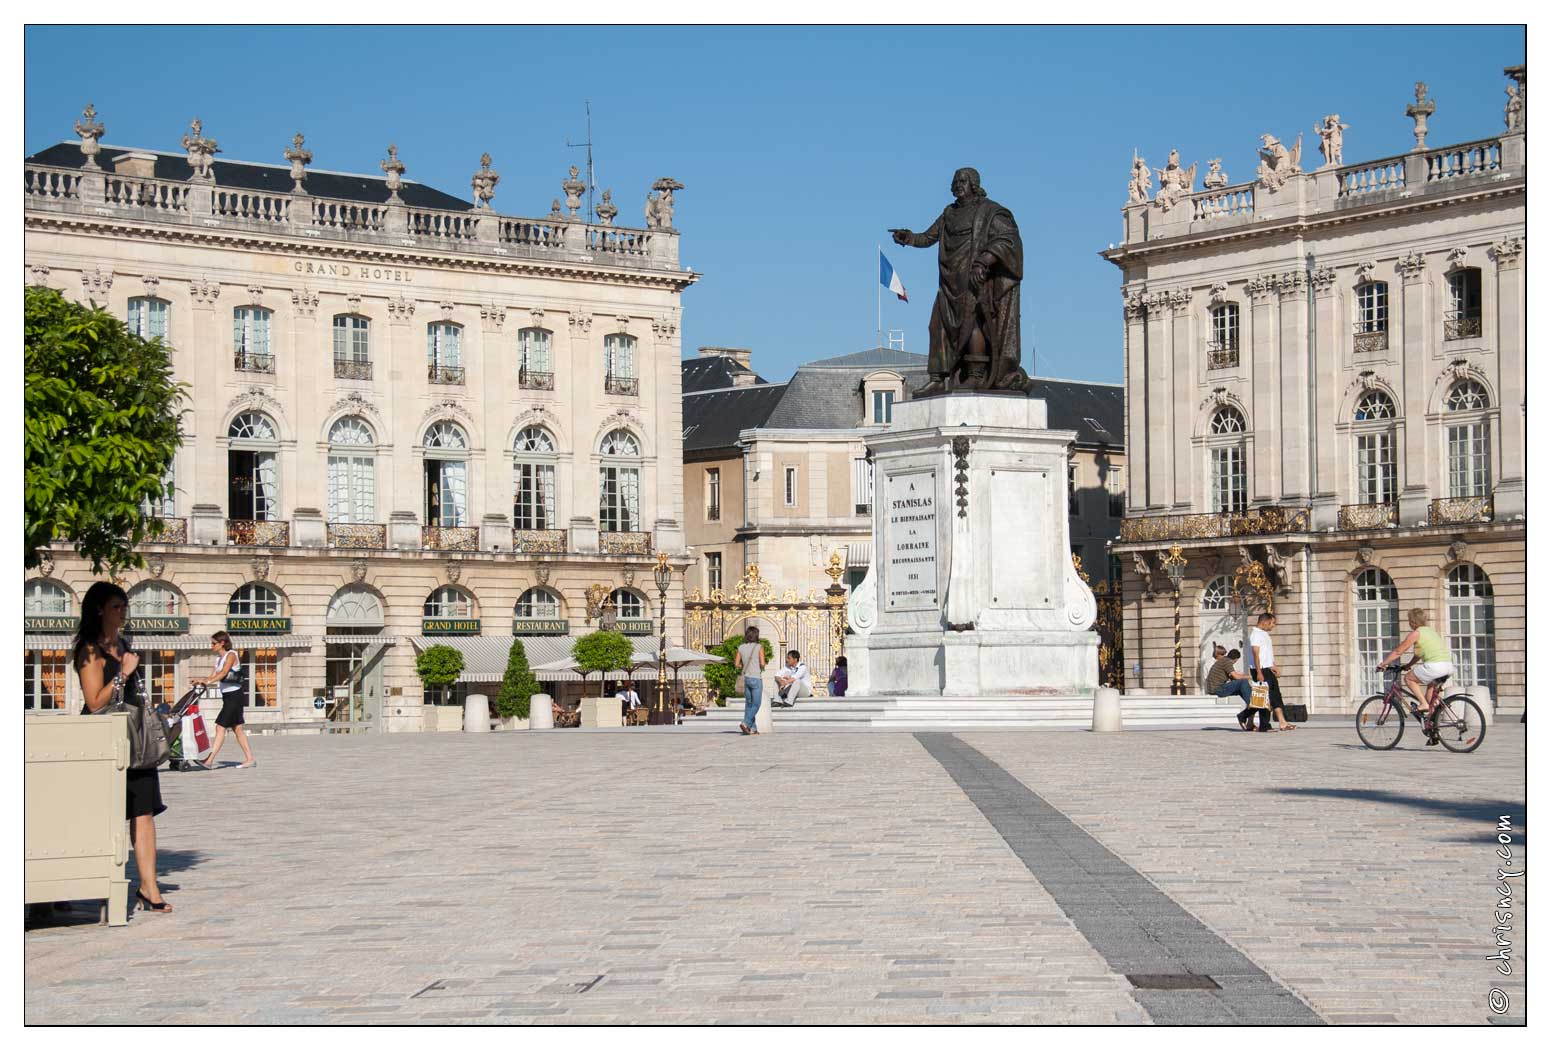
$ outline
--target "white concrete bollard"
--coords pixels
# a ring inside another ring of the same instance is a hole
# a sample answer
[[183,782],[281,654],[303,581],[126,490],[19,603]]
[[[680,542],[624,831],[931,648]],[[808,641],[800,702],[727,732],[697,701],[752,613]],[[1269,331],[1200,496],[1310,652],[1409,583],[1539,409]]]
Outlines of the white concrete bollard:
[[535,693],[530,700],[530,707],[529,726],[530,730],[553,729],[553,698],[545,693]]
[[1482,685],[1468,686],[1463,691],[1471,697],[1481,709],[1485,723],[1490,726],[1493,722],[1493,701],[1488,687]]
[[1095,732],[1114,732],[1123,730],[1120,694],[1116,688],[1099,687],[1094,692],[1091,730]]
[[774,681],[769,681],[764,683],[760,707],[756,713],[754,729],[763,734],[772,732],[773,721],[772,716],[772,698],[777,696]]
[[465,701],[463,727],[464,732],[477,733],[490,733],[489,701],[487,696],[482,694],[470,694]]

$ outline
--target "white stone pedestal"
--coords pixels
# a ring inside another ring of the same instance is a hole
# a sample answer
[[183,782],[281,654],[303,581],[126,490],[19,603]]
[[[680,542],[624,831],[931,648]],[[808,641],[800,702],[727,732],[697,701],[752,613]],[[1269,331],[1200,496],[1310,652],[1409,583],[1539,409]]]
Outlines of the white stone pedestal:
[[1097,635],[1090,630],[1096,615],[1095,600],[1071,563],[1067,509],[1067,462],[1074,431],[1048,431],[1045,402],[1021,396],[968,393],[898,403],[891,428],[866,440],[875,462],[873,566],[852,600],[851,680],[856,696],[1003,697],[1047,693],[1091,695],[1097,685]]

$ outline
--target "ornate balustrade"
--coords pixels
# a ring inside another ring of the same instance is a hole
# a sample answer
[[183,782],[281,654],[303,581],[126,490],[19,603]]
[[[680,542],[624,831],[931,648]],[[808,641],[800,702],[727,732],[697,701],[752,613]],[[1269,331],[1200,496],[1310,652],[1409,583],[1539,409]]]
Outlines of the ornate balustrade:
[[310,225],[332,230],[346,231],[385,232],[387,210],[385,206],[315,198],[309,198],[310,210]]
[[554,373],[549,371],[539,371],[523,368],[519,369],[519,388],[553,391],[555,380]]
[[213,209],[216,215],[272,223],[288,223],[290,218],[291,197],[245,190],[228,190],[217,187],[213,196]]
[[565,530],[553,529],[512,529],[512,551],[524,553],[565,553],[567,549],[567,534]]
[[1492,139],[1451,146],[1426,154],[1427,181],[1432,182],[1464,176],[1498,171],[1501,166],[1502,153],[1500,140]]
[[187,544],[187,520],[180,518],[160,518],[161,528],[158,533],[153,522],[144,542],[159,544]]
[[651,534],[647,532],[623,532],[599,531],[599,551],[604,554],[650,554],[650,546]]
[[373,373],[372,364],[369,360],[363,361],[349,359],[335,358],[333,364],[333,370],[335,378],[359,380],[371,380]]
[[1491,496],[1478,496],[1434,499],[1429,505],[1428,525],[1461,524],[1492,521],[1494,515],[1493,502]]
[[227,542],[232,545],[241,546],[263,546],[282,547],[289,546],[290,538],[290,523],[285,521],[249,520],[228,519],[226,523]]
[[621,376],[607,375],[605,379],[605,393],[613,395],[637,396],[639,383],[638,378],[633,376],[625,377]]
[[1304,532],[1309,529],[1309,509],[1305,507],[1295,508],[1273,506],[1241,512],[1229,512],[1129,517],[1121,521],[1120,538],[1122,542],[1212,538]]
[[586,240],[589,251],[613,254],[644,256],[649,252],[651,236],[648,232],[624,228],[588,226],[586,230]]
[[121,207],[150,209],[181,214],[189,214],[189,185],[156,180],[147,180],[109,176],[104,181],[104,203]]
[[1482,320],[1479,312],[1471,313],[1460,311],[1450,311],[1445,315],[1444,328],[1444,337],[1446,341],[1475,338],[1479,338],[1482,333]]
[[1338,181],[1338,196],[1342,198],[1359,197],[1374,193],[1405,188],[1405,157],[1393,157],[1337,169],[1336,174]]
[[74,170],[37,167],[28,167],[25,171],[25,196],[30,197],[59,200],[79,199],[81,178],[79,172]]
[[431,363],[428,367],[428,381],[433,384],[460,385],[464,383],[465,369],[460,366],[448,366]]
[[561,223],[501,218],[498,224],[498,241],[503,244],[510,244],[557,249],[563,248],[565,226]]
[[1338,511],[1337,528],[1343,530],[1355,530],[1385,528],[1398,524],[1399,518],[1398,504],[1390,502],[1343,505]]
[[1237,339],[1212,340],[1207,343],[1207,367],[1208,371],[1237,367],[1239,363],[1239,347]]
[[1254,183],[1247,184],[1200,193],[1192,197],[1192,221],[1206,221],[1254,214]]
[[387,548],[387,530],[385,525],[354,523],[345,524],[327,523],[326,528],[326,541],[329,548],[382,550]]
[[273,354],[257,353],[238,350],[234,354],[234,368],[238,371],[271,374],[275,373],[275,360]]
[[478,217],[472,213],[462,213],[443,210],[410,209],[408,213],[410,233],[419,236],[457,240],[473,240],[477,235]]
[[431,550],[456,551],[477,551],[479,547],[479,529],[475,527],[435,527],[427,526],[422,528],[422,547]]
[[1377,328],[1372,328],[1370,323],[1359,322],[1354,325],[1353,348],[1355,353],[1366,353],[1388,350],[1388,336],[1387,327]]

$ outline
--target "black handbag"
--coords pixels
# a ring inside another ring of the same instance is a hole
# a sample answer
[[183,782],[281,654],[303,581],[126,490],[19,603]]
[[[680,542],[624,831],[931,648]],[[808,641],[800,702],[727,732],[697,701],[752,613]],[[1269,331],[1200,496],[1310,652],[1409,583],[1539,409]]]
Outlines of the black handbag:
[[1307,722],[1308,716],[1308,709],[1306,704],[1284,704],[1284,715],[1288,722],[1293,723],[1300,723]]
[[170,747],[166,726],[161,715],[150,708],[149,703],[131,704],[125,700],[126,687],[135,681],[132,676],[123,687],[116,687],[112,700],[94,714],[109,714],[121,712],[128,714],[128,734],[130,746],[130,768],[140,770],[149,769],[154,770],[170,757]]

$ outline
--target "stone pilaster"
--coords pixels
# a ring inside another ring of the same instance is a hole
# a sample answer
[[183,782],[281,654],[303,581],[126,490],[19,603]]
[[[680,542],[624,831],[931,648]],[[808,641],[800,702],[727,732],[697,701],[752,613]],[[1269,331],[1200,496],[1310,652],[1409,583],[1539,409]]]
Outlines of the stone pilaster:
[[1296,268],[1278,276],[1279,319],[1276,388],[1280,395],[1279,407],[1280,425],[1276,452],[1279,457],[1281,481],[1279,500],[1302,502],[1309,496],[1309,459],[1316,436],[1309,433],[1309,409],[1310,382],[1308,362],[1308,284],[1306,271]]
[[1125,381],[1125,408],[1127,471],[1128,509],[1140,509],[1150,505],[1146,472],[1136,468],[1148,462],[1150,437],[1148,428],[1147,349],[1146,308],[1143,301],[1144,291],[1140,287],[1126,291],[1123,320]]
[[[1176,414],[1172,394],[1173,388],[1169,346],[1168,293],[1150,293],[1143,302],[1146,308],[1146,337],[1144,345],[1144,374],[1146,378],[1149,434],[1171,434]],[[1145,462],[1147,495],[1146,508],[1165,510],[1171,502],[1170,481],[1172,473],[1170,446],[1149,444],[1148,455]]]
[[[209,348],[209,352],[187,356],[187,380],[195,391],[226,391],[228,387],[224,380],[233,375],[230,313],[221,314],[221,286],[218,282],[202,276],[189,282],[191,307],[187,340],[189,346]],[[192,503],[216,506],[224,511],[227,501],[226,482],[228,473],[224,446],[226,399],[220,396],[194,400],[194,433],[210,436],[205,442],[186,441],[183,468]]]
[[1246,423],[1254,440],[1248,444],[1249,459],[1246,464],[1249,486],[1249,498],[1252,503],[1275,502],[1281,491],[1280,460],[1273,449],[1280,426],[1276,360],[1279,334],[1276,318],[1275,292],[1277,275],[1267,274],[1251,278],[1244,288],[1251,302],[1249,361],[1247,400],[1250,416]]
[[1524,273],[1522,265],[1524,240],[1511,236],[1492,246],[1489,254],[1496,265],[1496,316],[1494,320],[1497,336],[1498,433],[1493,435],[1497,464],[1497,476],[1494,488],[1494,513],[1500,519],[1525,512],[1525,443],[1526,367]]
[[1338,459],[1340,455],[1336,424],[1340,406],[1341,370],[1332,366],[1344,356],[1346,336],[1338,308],[1339,302],[1335,287],[1335,271],[1329,267],[1318,267],[1311,276],[1314,292],[1313,335],[1317,361],[1329,363],[1309,379],[1309,387],[1313,401],[1314,432],[1310,452],[1315,458],[1314,491],[1311,495],[1314,528],[1322,529],[1335,526],[1340,502],[1337,485]]
[[1425,413],[1429,383],[1426,364],[1428,360],[1427,339],[1429,330],[1427,302],[1430,285],[1425,258],[1421,252],[1414,251],[1402,257],[1397,266],[1401,289],[1401,320],[1399,364],[1402,395],[1397,411],[1406,412],[1402,431],[1397,436],[1401,461],[1398,477],[1400,489],[1400,524],[1404,527],[1426,522],[1429,501],[1428,478],[1435,476],[1428,461],[1437,459],[1427,440]]
[[[1176,289],[1169,292],[1171,380],[1170,405],[1183,407],[1171,422],[1172,448],[1167,501],[1172,510],[1187,514],[1192,508],[1193,496],[1196,491],[1194,483],[1197,466],[1192,451],[1193,426],[1187,408],[1193,404],[1197,371],[1203,364],[1200,343],[1195,337],[1192,313],[1192,292],[1188,289]],[[1176,209],[1190,209],[1189,200],[1176,204]]]

